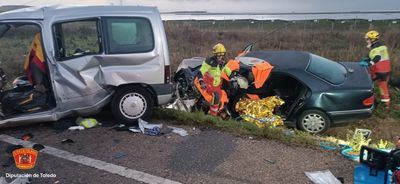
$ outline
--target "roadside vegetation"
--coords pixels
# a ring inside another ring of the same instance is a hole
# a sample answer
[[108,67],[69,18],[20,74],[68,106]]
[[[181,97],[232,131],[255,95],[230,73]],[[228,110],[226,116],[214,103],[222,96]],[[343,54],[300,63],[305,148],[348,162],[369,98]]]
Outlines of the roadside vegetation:
[[253,123],[230,120],[222,120],[221,118],[208,115],[206,115],[202,112],[196,112],[190,113],[172,109],[168,109],[158,108],[155,113],[155,118],[165,120],[171,120],[174,124],[179,125],[195,126],[202,128],[212,128],[216,129],[230,132],[242,136],[246,136],[258,138],[265,138],[272,139],[286,143],[305,146],[314,146],[318,143],[316,138],[312,135],[303,131],[295,130],[288,129],[282,126],[276,127],[272,127],[259,128]]

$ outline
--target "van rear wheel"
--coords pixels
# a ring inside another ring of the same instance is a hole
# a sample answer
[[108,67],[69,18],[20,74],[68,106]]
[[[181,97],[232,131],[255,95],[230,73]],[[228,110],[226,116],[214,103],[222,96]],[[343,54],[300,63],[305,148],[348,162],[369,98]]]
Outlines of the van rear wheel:
[[113,97],[111,104],[112,112],[115,117],[119,123],[136,123],[139,118],[146,119],[150,117],[153,112],[154,108],[154,101],[150,93],[145,89],[141,87],[133,86],[127,86],[116,91]]

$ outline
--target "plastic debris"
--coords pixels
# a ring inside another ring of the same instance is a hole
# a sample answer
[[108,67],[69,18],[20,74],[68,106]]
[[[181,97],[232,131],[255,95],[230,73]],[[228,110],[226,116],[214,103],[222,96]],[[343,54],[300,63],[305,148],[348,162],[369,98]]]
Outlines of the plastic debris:
[[118,124],[115,128],[115,130],[120,131],[125,131],[129,130],[129,127],[124,124]]
[[86,128],[82,126],[72,126],[67,129],[73,131],[76,130],[83,130]]
[[83,127],[89,129],[87,128],[92,128],[98,125],[99,124],[97,120],[93,118],[86,118],[78,117],[76,120],[76,124]]
[[139,119],[138,123],[139,125],[139,129],[140,127],[141,132],[147,135],[155,136],[160,134],[161,132],[162,124],[150,124],[147,122],[141,119]]
[[70,144],[75,143],[73,140],[69,139],[63,139],[61,142],[61,143],[66,144]]
[[22,136],[21,137],[22,140],[27,141],[32,138],[35,137],[30,133],[26,133],[28,134],[25,134]]
[[130,127],[128,130],[134,133],[141,133],[142,132],[140,128],[134,127]]
[[166,107],[166,108],[171,109],[182,110],[180,111],[190,112],[190,111],[194,105],[196,101],[196,99],[190,100],[183,100],[179,98],[177,99],[171,104]]
[[290,137],[290,138],[294,136],[295,132],[293,130],[285,129],[283,132],[286,137]]
[[281,117],[273,114],[275,107],[278,107],[285,103],[284,102],[283,100],[276,96],[273,96],[265,98],[258,100],[253,100],[245,98],[240,99],[240,100],[236,105],[236,109],[244,120],[248,122],[255,123],[258,127],[262,128],[268,126],[276,126],[283,125],[283,121]]
[[177,134],[181,136],[185,136],[189,135],[185,129],[171,126],[167,126],[171,129],[172,129],[172,132]]
[[324,170],[324,171],[306,172],[305,173],[308,178],[313,182],[316,184],[341,184],[341,182],[328,170]]

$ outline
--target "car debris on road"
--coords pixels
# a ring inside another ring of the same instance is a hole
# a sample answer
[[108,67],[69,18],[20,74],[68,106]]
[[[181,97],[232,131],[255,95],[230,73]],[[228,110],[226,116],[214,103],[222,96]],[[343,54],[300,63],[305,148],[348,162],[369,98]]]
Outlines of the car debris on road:
[[172,132],[179,135],[183,137],[184,136],[185,136],[189,135],[186,130],[185,130],[182,128],[175,127],[171,126],[168,126],[168,128],[172,129]]
[[305,172],[306,176],[312,181],[316,184],[341,184],[341,183],[329,170],[325,170],[323,171]]

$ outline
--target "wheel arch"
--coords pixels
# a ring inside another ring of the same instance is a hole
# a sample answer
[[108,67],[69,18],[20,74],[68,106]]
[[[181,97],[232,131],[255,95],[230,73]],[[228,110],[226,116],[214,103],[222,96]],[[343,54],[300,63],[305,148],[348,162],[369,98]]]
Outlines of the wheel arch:
[[133,87],[139,87],[143,88],[148,91],[152,98],[155,104],[158,105],[158,100],[157,95],[155,91],[151,86],[152,85],[150,85],[143,83],[127,83],[129,84],[124,84],[117,86],[112,86],[114,92],[124,88]]

